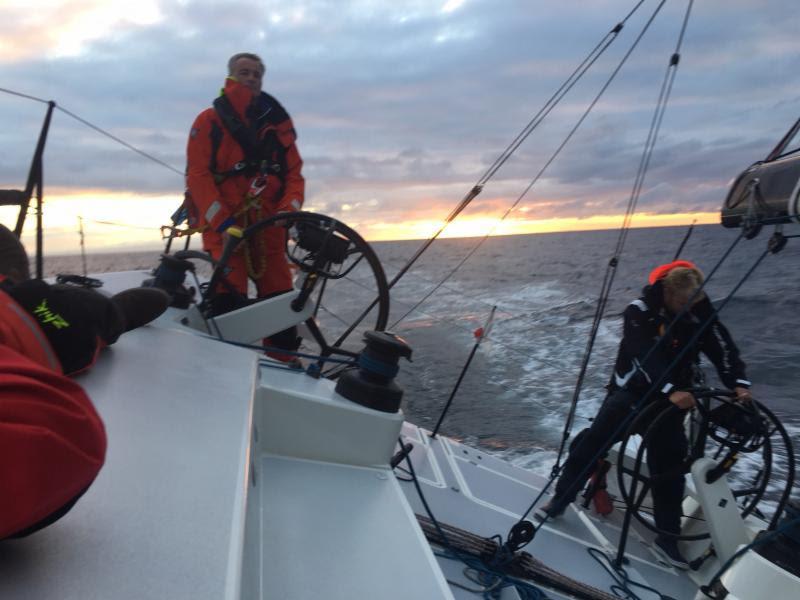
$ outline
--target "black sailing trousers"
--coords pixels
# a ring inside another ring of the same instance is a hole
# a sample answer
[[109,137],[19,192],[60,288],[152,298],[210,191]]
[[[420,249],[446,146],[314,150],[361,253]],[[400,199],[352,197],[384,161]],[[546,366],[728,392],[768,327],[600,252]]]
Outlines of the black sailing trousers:
[[[580,432],[571,443],[569,454],[556,485],[553,507],[558,510],[572,502],[583,488],[594,469],[590,465],[600,454],[605,455],[610,447],[621,439],[632,420],[631,415],[633,405],[640,399],[641,395],[624,389],[619,389],[608,394],[590,427]],[[681,505],[685,484],[681,465],[687,453],[688,445],[683,428],[685,411],[674,409],[659,419],[655,429],[649,431],[647,447],[647,462],[652,483],[652,492],[656,528],[675,535],[680,532]],[[664,396],[659,396],[660,400],[667,406]],[[649,422],[639,433],[644,434]],[[654,411],[654,420],[661,411]]]

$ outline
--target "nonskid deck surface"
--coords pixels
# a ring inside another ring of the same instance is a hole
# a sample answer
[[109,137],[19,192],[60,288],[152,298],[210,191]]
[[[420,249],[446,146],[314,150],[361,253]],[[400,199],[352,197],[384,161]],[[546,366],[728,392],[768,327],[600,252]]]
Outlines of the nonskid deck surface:
[[[403,440],[414,445],[411,457],[424,494],[434,516],[443,522],[485,537],[501,534],[504,538],[546,483],[544,478],[483,452],[441,436],[433,440],[427,431],[406,422],[403,429]],[[587,549],[592,546],[614,556],[622,522],[622,511],[618,508],[608,517],[601,517],[575,503],[559,518],[546,523],[525,550],[544,563],[570,577],[607,592],[615,582],[590,555]],[[685,574],[661,563],[651,548],[652,534],[634,525],[628,540],[626,555],[630,561],[625,567],[631,579],[648,585],[674,598],[693,598],[698,588]],[[402,480],[403,489],[416,514],[426,514],[414,485]],[[638,595],[644,599],[656,596],[637,588]],[[408,475],[398,468],[395,473],[403,480]],[[459,597],[458,588],[453,588],[454,594]]]

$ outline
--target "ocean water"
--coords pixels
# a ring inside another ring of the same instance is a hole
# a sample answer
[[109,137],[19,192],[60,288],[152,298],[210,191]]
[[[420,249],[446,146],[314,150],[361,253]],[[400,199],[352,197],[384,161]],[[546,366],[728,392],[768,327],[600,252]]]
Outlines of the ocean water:
[[[493,305],[497,307],[493,328],[475,355],[440,431],[499,455],[520,466],[548,475],[558,448],[605,271],[617,240],[616,230],[499,237],[487,239],[467,262],[453,272],[480,239],[437,240],[391,292],[391,325],[448,275],[453,274],[431,297],[392,328],[413,347],[412,363],[403,363],[398,381],[405,391],[403,408],[409,420],[432,430],[474,344],[473,331],[484,324]],[[778,415],[794,440],[800,446],[800,408],[796,394],[800,388],[800,315],[797,292],[800,287],[800,239],[790,239],[784,250],[766,257],[724,308],[720,316],[732,333],[748,366],[754,396]],[[621,332],[621,312],[640,292],[652,267],[672,260],[686,232],[685,227],[630,230],[580,397],[573,434],[587,425],[603,399]],[[338,281],[327,289],[318,318],[332,340],[375,296],[370,271],[362,264],[346,279]],[[766,249],[770,231],[753,240],[741,240],[708,282],[706,291],[717,304],[727,296]],[[716,226],[697,226],[680,257],[692,260],[708,275],[733,244],[739,232]],[[89,271],[154,267],[157,253],[89,256]],[[373,243],[390,280],[422,243],[415,241]],[[48,272],[78,271],[81,263],[76,257],[53,257],[46,265]],[[743,456],[733,478],[748,479],[758,470],[759,455]],[[778,446],[776,453],[777,480],[785,476],[786,451]],[[716,382],[711,365],[706,366],[710,383]],[[349,345],[361,347],[357,334]],[[774,499],[777,483],[770,486]]]

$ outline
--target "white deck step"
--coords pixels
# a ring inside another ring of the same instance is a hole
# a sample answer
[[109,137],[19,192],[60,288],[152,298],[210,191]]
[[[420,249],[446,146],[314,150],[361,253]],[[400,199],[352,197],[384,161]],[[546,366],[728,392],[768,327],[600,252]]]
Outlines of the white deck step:
[[260,493],[262,523],[260,549],[263,589],[251,596],[255,598],[308,599],[334,599],[379,598],[384,600],[418,598],[432,599],[452,597],[445,581],[396,479],[388,469],[366,468],[271,456],[264,456],[261,461],[257,479]]

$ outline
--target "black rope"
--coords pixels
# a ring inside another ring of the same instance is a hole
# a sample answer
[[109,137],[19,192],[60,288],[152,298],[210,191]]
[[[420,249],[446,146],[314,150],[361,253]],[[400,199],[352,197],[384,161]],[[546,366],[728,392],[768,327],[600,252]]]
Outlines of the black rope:
[[678,259],[685,246],[692,234],[696,222],[695,218],[690,225],[682,241],[673,257],[673,261]]
[[[550,477],[555,478],[560,470],[561,462],[571,431],[575,414],[599,327],[608,302],[619,262],[643,185],[675,78],[679,62],[680,50],[694,0],[690,0],[683,21],[674,52],[671,57],[663,80],[645,144],[614,252],[608,264],[598,300],[597,307],[574,390],[559,449]],[[663,5],[663,1],[651,18],[651,22]]]
[[639,588],[645,591],[656,595],[661,600],[676,600],[670,596],[663,594],[653,587],[643,584],[633,580],[624,568],[615,566],[607,555],[597,548],[591,547],[587,547],[587,551],[592,558],[607,572],[614,582],[609,589],[618,597],[625,600],[643,600],[631,588],[631,586]]
[[485,184],[511,156],[544,119],[583,76],[587,71],[600,57],[615,39],[623,28],[625,24],[644,2],[644,0],[639,0],[632,10],[603,37],[548,100],[545,104],[501,154],[478,181],[478,185]]

